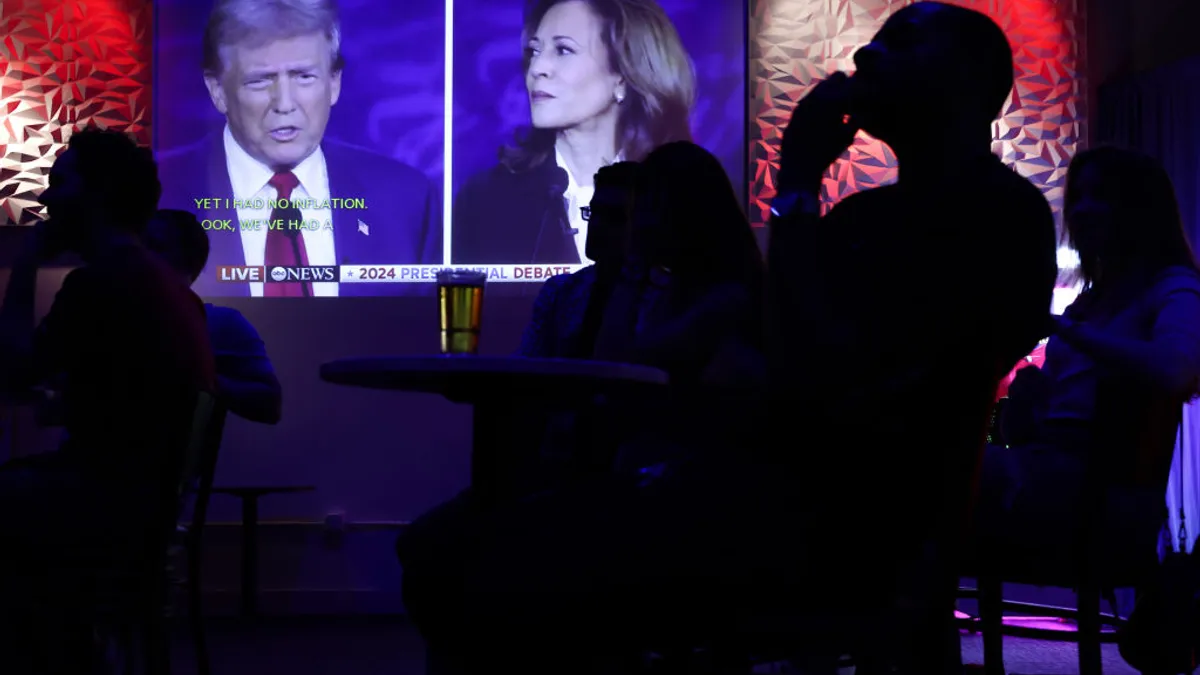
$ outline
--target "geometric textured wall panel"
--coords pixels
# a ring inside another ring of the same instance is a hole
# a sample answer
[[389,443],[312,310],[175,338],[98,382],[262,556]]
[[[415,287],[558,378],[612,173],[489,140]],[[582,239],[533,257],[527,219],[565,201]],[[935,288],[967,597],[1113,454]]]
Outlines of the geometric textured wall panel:
[[[993,126],[993,152],[1042,189],[1057,214],[1060,210],[1066,169],[1085,135],[1083,40],[1086,34],[1081,0],[957,0],[953,3],[987,13],[1005,30],[1014,49],[1016,85],[1000,119]],[[755,225],[765,225],[775,189],[779,142],[796,102],[815,84],[834,71],[854,71],[852,57],[893,12],[914,0],[751,0],[750,32],[751,128],[750,140],[751,218]],[[852,193],[896,180],[896,160],[889,147],[861,133],[854,144],[826,175],[821,194],[826,208]]]
[[42,210],[36,199],[44,187],[51,164],[73,132],[89,125],[132,133],[144,146],[150,143],[152,24],[152,0],[0,0],[0,160],[0,210],[5,224],[31,224],[42,218]]

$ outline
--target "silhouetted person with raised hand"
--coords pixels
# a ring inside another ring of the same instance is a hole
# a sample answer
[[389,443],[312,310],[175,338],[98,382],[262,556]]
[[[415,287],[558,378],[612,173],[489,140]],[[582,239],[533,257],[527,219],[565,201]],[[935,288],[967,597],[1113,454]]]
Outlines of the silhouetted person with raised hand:
[[[58,451],[16,460],[0,468],[0,539],[5,543],[0,562],[0,636],[4,673],[27,673],[31,663],[23,659],[33,643],[28,611],[48,585],[67,582],[59,575],[88,573],[71,562],[85,551],[119,549],[137,557],[145,532],[161,498],[162,481],[183,459],[169,450],[181,450],[199,391],[215,392],[213,356],[207,337],[202,303],[161,258],[144,248],[139,237],[156,208],[160,187],[153,157],[124,134],[90,129],[76,132],[54,164],[41,199],[50,219],[35,226],[30,247],[13,266],[0,315],[0,382],[6,392],[18,395],[50,377],[62,377],[66,441]],[[35,325],[34,304],[38,267],[66,252],[78,253],[85,264],[67,275],[46,317]]]
[[[268,424],[278,424],[282,413],[282,389],[263,342],[254,326],[236,309],[205,303],[206,320],[216,363],[219,396],[229,411],[247,420]],[[146,245],[167,260],[189,285],[193,284],[207,265],[210,248],[209,236],[195,215],[187,211],[166,209],[157,212],[148,227],[145,236]]]
[[[982,13],[937,2],[923,2],[900,8],[856,55],[854,77],[835,72],[798,103],[784,136],[769,250],[771,329],[772,414],[777,434],[797,439],[778,454],[806,480],[802,491],[820,517],[810,535],[814,571],[830,593],[809,606],[846,613],[879,610],[892,618],[889,632],[867,634],[866,642],[905,672],[931,673],[955,666],[957,646],[947,649],[956,576],[954,557],[972,493],[972,483],[998,381],[1044,336],[1056,273],[1055,220],[1043,195],[991,153],[991,124],[1010,95],[1013,83],[1012,49],[1001,29]],[[851,196],[820,216],[821,177],[861,129],[889,145],[899,161],[898,183]],[[862,585],[851,570],[870,569],[873,580],[898,580],[894,586]],[[800,452],[806,440],[825,438],[822,448]]]

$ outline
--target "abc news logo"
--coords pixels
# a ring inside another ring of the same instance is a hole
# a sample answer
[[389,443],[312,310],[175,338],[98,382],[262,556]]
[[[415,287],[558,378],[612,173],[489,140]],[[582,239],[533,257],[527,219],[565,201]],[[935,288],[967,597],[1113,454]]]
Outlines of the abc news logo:
[[337,266],[279,266],[268,268],[261,266],[217,266],[218,281],[223,282],[243,283],[248,282],[283,283],[312,282],[338,282]]

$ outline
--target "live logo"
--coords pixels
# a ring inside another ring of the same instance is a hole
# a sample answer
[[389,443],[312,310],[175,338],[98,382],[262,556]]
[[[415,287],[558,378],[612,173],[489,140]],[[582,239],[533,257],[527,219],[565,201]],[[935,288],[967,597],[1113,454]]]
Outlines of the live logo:
[[218,266],[217,270],[218,274],[218,280],[221,282],[263,282],[265,279],[265,267],[261,266]]

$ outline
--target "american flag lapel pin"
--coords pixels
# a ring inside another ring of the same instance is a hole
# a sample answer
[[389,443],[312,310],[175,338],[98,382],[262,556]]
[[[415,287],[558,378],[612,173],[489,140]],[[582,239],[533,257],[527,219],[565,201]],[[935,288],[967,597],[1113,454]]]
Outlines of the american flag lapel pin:
[[364,235],[369,236],[369,229],[368,225],[361,220],[358,220],[357,223],[358,227],[358,231]]

